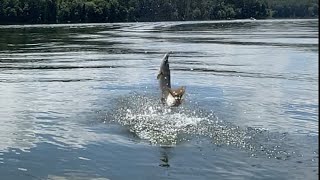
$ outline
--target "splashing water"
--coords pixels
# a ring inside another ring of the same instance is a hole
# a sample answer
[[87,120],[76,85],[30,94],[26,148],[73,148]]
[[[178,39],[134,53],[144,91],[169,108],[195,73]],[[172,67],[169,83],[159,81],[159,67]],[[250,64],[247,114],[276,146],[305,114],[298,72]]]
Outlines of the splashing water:
[[164,146],[174,146],[181,142],[186,141],[193,137],[199,136],[209,138],[212,143],[218,146],[231,146],[251,152],[251,156],[259,156],[263,155],[272,158],[285,160],[297,152],[287,152],[286,149],[292,149],[286,141],[288,141],[287,133],[276,133],[265,130],[248,127],[244,128],[220,120],[215,116],[213,112],[206,112],[195,107],[182,106],[175,108],[168,108],[163,106],[160,102],[158,98],[148,95],[134,94],[128,96],[122,97],[116,100],[116,109],[113,109],[108,118],[110,120],[128,128],[128,130],[136,135],[140,138],[148,141],[152,144]]
[[183,140],[184,139],[183,134],[192,134],[191,129],[195,129],[201,121],[207,121],[208,119],[191,115],[186,109],[181,107],[173,109],[167,108],[162,105],[158,100],[158,99],[141,95],[135,95],[131,96],[122,98],[117,101],[119,108],[114,112],[112,116],[112,120],[119,123],[124,126],[128,127],[129,130],[137,135],[139,138],[144,139],[149,141],[153,144],[168,145],[174,145]]

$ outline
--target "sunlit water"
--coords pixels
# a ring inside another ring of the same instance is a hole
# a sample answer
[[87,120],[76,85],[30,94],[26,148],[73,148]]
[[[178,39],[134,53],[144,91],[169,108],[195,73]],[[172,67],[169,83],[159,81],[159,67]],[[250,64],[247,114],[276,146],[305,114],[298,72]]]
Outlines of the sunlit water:
[[[1,179],[190,179],[318,179],[318,20],[272,20],[256,21],[242,20],[238,21],[197,22],[130,23],[118,24],[78,24],[56,25],[0,26],[0,171]],[[171,69],[173,86],[187,86],[185,102],[181,107],[171,109],[163,107],[160,103],[160,94],[156,78],[162,57],[167,51],[174,51],[169,59]]]

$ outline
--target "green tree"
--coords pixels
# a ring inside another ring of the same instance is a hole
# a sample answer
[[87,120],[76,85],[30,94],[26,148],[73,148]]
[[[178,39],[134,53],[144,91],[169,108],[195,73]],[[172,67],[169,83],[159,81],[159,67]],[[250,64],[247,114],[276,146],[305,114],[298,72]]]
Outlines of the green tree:
[[237,19],[254,17],[257,18],[285,18],[318,17],[318,0],[226,0],[199,0],[195,1],[189,0],[0,0],[0,24],[27,23],[63,23],[70,22],[74,23],[81,22],[116,22],[139,21],[159,21],[182,20],[207,20],[236,18]]

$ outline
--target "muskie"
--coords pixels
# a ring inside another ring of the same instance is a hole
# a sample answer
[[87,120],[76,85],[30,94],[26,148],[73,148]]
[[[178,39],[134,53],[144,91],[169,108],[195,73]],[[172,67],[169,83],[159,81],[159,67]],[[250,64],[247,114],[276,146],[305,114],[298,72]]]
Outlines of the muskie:
[[164,104],[166,104],[171,107],[174,106],[178,106],[182,103],[183,99],[183,96],[185,92],[185,86],[180,87],[177,89],[171,89],[170,75],[170,71],[169,64],[168,60],[170,52],[169,52],[167,53],[166,53],[162,61],[160,66],[160,70],[158,75],[157,78],[159,81],[159,83],[161,91],[161,102]]

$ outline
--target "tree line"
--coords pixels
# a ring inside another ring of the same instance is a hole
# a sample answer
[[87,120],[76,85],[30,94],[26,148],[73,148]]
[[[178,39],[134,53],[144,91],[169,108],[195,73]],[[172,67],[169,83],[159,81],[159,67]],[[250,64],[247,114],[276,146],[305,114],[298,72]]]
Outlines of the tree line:
[[0,24],[33,23],[77,23],[100,22],[126,22],[149,21],[175,21],[198,20],[242,19],[252,17],[257,19],[272,18],[309,18],[318,17],[318,0],[0,0]]

